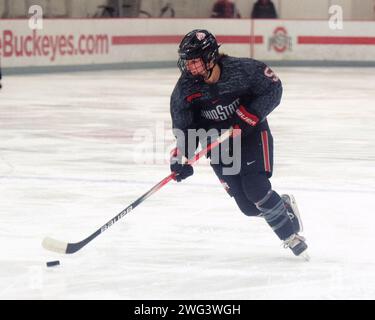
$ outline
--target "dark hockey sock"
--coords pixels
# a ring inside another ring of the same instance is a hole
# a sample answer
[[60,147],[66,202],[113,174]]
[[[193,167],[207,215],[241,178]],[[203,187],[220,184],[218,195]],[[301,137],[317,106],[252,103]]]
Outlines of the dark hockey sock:
[[276,234],[281,240],[285,240],[294,233],[293,229],[293,225],[291,221],[288,216],[286,209],[282,200],[278,194],[274,191],[270,190],[265,197],[256,203],[257,208],[261,211],[261,216],[265,218],[266,222],[269,224]]

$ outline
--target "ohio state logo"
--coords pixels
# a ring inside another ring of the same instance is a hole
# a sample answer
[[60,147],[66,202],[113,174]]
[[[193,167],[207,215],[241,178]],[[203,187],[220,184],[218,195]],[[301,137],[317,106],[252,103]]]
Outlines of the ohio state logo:
[[197,31],[196,36],[199,41],[202,41],[204,38],[205,40],[206,34],[202,32],[198,32]]
[[288,51],[292,51],[292,37],[289,36],[287,30],[283,27],[278,27],[273,31],[273,36],[269,38],[268,49],[270,52],[273,48],[277,53],[282,53],[288,50]]

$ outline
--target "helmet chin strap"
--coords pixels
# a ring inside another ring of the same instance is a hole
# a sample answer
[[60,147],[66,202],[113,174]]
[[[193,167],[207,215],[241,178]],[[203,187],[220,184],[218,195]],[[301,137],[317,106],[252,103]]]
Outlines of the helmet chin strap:
[[211,63],[212,63],[212,59],[209,63],[205,64],[206,72],[207,70],[208,74],[206,78],[203,80],[208,80],[211,76],[215,67],[216,64],[212,64],[214,65],[210,68],[206,67]]
[[206,67],[206,70],[208,73],[207,77],[204,79],[206,80],[210,78],[212,74],[213,70],[214,67],[213,67],[209,69]]

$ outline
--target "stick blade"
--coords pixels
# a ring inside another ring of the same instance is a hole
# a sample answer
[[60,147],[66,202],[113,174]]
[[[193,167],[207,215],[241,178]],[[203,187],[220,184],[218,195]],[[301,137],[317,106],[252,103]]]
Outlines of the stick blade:
[[48,237],[45,237],[42,242],[42,246],[47,250],[59,253],[66,254],[67,252],[68,243],[62,241],[56,240],[52,238]]

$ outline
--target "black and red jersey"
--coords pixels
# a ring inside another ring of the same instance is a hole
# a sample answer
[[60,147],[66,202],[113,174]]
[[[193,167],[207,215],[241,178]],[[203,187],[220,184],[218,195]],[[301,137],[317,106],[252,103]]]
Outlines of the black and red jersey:
[[222,56],[219,61],[221,72],[219,81],[213,84],[207,84],[201,79],[194,79],[182,74],[175,87],[171,97],[170,110],[174,129],[179,129],[183,131],[190,129],[204,129],[217,128],[224,129],[232,126],[234,117],[238,117],[248,124],[254,125],[265,120],[267,116],[280,102],[282,94],[282,85],[280,80],[272,70],[265,64],[257,60],[246,58],[238,58],[227,56]]

